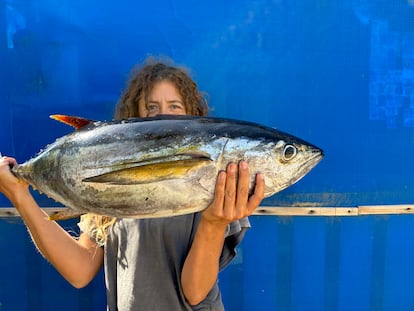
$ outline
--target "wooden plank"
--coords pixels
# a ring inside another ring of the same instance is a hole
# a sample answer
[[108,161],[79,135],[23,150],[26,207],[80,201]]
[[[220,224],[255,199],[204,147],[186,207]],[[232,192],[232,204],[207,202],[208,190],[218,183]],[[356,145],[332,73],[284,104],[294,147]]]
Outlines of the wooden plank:
[[374,215],[395,214],[414,214],[414,205],[408,204],[403,204],[399,205],[368,205],[358,206],[359,214],[362,215]]
[[[253,215],[266,216],[309,216],[342,217],[349,216],[372,215],[403,214],[414,214],[414,205],[408,204],[402,204],[400,205],[363,205],[355,207],[316,207],[312,206],[306,207],[267,206],[261,206],[255,211]],[[21,217],[15,208],[5,207],[0,207],[0,218],[9,217]],[[55,207],[44,207],[43,210],[50,215],[63,210],[65,208]]]
[[[7,207],[0,207],[0,218],[7,217],[20,217],[20,215],[17,210],[18,209]],[[41,208],[49,215],[50,215],[63,210],[65,208],[45,207],[47,208]]]
[[[268,206],[264,206],[258,208],[254,213],[254,215],[267,216],[358,216],[358,209],[349,207],[288,207]],[[21,217],[15,208],[0,208],[0,217]],[[65,208],[58,208],[44,207],[43,210],[50,215],[60,211]]]
[[358,216],[359,212],[358,208],[356,207],[336,207],[335,210],[335,216]]
[[271,207],[259,207],[254,214],[257,215],[290,216],[328,216],[332,217],[347,216],[374,215],[403,214],[414,214],[414,205],[410,204],[403,204],[399,205],[363,205],[355,207],[279,207],[275,206]]
[[332,216],[358,216],[358,209],[351,207],[278,207],[272,206],[274,207],[259,207],[254,213],[254,215],[261,215],[284,216]]

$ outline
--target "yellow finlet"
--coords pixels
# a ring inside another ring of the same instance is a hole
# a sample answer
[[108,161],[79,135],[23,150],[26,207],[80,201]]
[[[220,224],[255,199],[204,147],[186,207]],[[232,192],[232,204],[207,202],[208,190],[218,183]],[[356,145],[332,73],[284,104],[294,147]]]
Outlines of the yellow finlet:
[[77,212],[68,208],[66,209],[49,215],[48,220],[57,221],[61,220],[65,220],[78,217],[86,213],[84,212]]

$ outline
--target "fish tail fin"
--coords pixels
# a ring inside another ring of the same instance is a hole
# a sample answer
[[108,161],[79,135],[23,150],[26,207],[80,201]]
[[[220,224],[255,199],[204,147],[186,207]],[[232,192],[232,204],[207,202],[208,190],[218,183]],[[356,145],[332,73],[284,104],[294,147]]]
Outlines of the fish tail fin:
[[61,220],[65,220],[78,217],[86,213],[84,212],[77,212],[68,208],[62,211],[55,212],[49,215],[48,220],[58,221]]
[[61,115],[58,114],[54,115],[50,115],[50,118],[61,122],[71,126],[75,128],[75,129],[79,129],[90,124],[96,122],[94,121],[89,119],[73,116]]

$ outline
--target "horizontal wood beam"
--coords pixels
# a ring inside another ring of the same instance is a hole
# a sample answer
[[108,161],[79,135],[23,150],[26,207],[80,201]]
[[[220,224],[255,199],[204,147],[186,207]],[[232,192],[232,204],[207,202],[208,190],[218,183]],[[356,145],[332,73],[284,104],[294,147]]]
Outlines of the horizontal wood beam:
[[254,213],[254,215],[269,216],[332,216],[358,216],[358,208],[354,207],[285,207],[268,206],[264,207],[259,207]]
[[[253,215],[266,216],[318,216],[335,217],[350,216],[373,215],[409,214],[414,214],[414,205],[408,204],[403,204],[399,205],[364,205],[353,207],[294,207],[272,206],[259,206]],[[20,217],[19,214],[15,208],[5,207],[0,207],[0,218],[11,217]],[[53,207],[41,208],[50,215],[63,210],[65,208]]]

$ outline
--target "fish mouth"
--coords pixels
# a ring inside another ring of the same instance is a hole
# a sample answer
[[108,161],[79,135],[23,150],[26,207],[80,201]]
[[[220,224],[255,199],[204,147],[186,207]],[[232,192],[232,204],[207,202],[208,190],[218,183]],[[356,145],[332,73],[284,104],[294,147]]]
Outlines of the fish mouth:
[[301,166],[301,171],[304,170],[310,171],[312,169],[323,159],[324,155],[324,154],[323,150],[320,149],[315,147],[315,148],[311,150],[311,154],[309,159]]
[[297,171],[296,178],[291,179],[290,181],[282,185],[282,190],[285,189],[294,184],[300,180],[305,176],[323,159],[324,155],[323,151],[320,149],[316,147],[315,146],[312,150],[308,151],[310,153],[309,157],[303,164],[298,167]]

